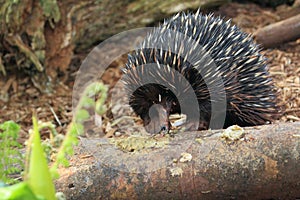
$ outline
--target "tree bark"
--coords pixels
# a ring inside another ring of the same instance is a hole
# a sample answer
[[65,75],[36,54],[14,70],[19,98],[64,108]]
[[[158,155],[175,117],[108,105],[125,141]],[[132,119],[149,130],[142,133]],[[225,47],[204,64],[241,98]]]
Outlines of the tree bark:
[[[229,142],[222,138],[222,130],[177,134],[168,145],[145,152],[124,152],[115,147],[104,139],[81,140],[81,144],[71,160],[71,167],[60,170],[61,178],[56,182],[57,190],[65,193],[68,199],[201,199],[296,199],[300,197],[300,123],[287,123],[261,126],[245,129],[245,135],[238,140]],[[180,158],[181,153],[189,153],[193,157],[182,162]]]

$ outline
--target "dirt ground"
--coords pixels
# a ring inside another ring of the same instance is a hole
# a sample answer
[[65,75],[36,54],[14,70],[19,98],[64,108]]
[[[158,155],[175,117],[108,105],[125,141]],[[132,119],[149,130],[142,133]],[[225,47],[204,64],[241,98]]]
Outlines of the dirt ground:
[[[75,55],[71,66],[67,73],[67,78],[61,78],[55,86],[53,92],[48,94],[41,94],[38,89],[34,87],[30,79],[19,74],[11,75],[6,77],[0,76],[0,123],[9,120],[13,120],[21,125],[21,140],[23,141],[27,138],[28,132],[32,125],[31,118],[33,111],[37,112],[39,120],[44,121],[50,121],[56,124],[58,132],[64,133],[72,117],[72,89],[74,80],[76,75],[76,71],[80,66],[80,64],[85,55]],[[282,104],[286,107],[280,122],[287,122],[300,121],[300,38],[298,40],[284,44],[275,48],[262,50],[269,60],[270,72],[279,91]],[[285,5],[275,8],[264,8],[254,4],[242,4],[232,3],[223,6],[214,12],[218,15],[226,16],[225,18],[232,18],[232,22],[242,28],[245,32],[252,33],[259,28],[287,17],[286,11],[289,7]],[[116,76],[121,76],[117,68],[112,68],[112,73]],[[119,65],[120,61],[114,64]]]

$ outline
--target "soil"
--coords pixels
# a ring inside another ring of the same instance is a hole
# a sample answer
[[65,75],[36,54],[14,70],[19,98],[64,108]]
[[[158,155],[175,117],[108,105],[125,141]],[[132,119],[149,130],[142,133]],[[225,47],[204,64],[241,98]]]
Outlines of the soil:
[[[49,121],[55,124],[59,133],[65,133],[66,129],[72,118],[72,89],[76,74],[76,72],[80,66],[82,60],[84,59],[88,52],[78,54],[75,54],[70,66],[62,77],[57,80],[52,92],[42,93],[33,85],[31,79],[27,76],[16,73],[5,77],[1,76],[0,85],[0,123],[8,120],[12,120],[18,123],[21,127],[21,137],[20,139],[23,143],[28,137],[28,131],[32,126],[31,117],[33,112],[36,112],[40,121]],[[269,60],[270,72],[278,89],[282,103],[286,107],[282,117],[279,122],[287,122],[300,121],[300,39],[296,40],[271,49],[265,49],[263,52]],[[261,7],[255,4],[248,3],[246,4],[230,3],[221,7],[214,11],[216,15],[223,15],[226,19],[232,18],[232,22],[237,25],[246,32],[252,33],[259,28],[283,19],[289,16],[284,11],[290,9],[286,4],[275,9]],[[124,65],[124,57],[118,61],[113,63],[109,72],[103,78],[107,80],[115,80],[120,76],[119,67]],[[109,117],[103,119],[103,130],[108,135],[115,133],[116,129],[109,128]],[[47,136],[47,131],[43,131],[43,136]],[[112,73],[115,78],[111,79]]]

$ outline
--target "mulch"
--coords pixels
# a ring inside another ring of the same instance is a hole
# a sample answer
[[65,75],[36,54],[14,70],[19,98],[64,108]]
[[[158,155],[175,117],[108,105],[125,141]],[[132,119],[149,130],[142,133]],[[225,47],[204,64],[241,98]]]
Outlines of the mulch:
[[[57,84],[53,86],[53,91],[49,93],[41,93],[32,83],[29,77],[16,74],[11,74],[5,77],[1,75],[0,86],[0,123],[9,120],[13,120],[21,126],[21,136],[20,141],[24,142],[28,135],[28,131],[32,126],[32,113],[36,112],[40,121],[50,121],[56,125],[58,133],[65,133],[66,129],[72,118],[72,88],[76,73],[84,56],[82,55],[74,55],[74,59],[64,78],[58,79]],[[296,40],[277,47],[263,50],[263,52],[269,60],[270,73],[278,89],[282,103],[286,107],[283,115],[279,122],[289,122],[300,121],[300,39]],[[284,5],[274,9],[261,7],[255,4],[249,3],[245,4],[231,3],[220,7],[216,12],[215,10],[216,15],[220,14],[226,18],[232,18],[232,22],[242,28],[245,32],[252,33],[259,28],[282,19],[286,16],[283,11],[287,10],[288,6]],[[115,131],[108,130],[109,116],[103,120],[103,130],[110,135]],[[123,60],[119,62],[115,62],[115,66],[110,69],[111,73],[119,75],[119,67]],[[48,132],[43,130],[43,136],[47,137]],[[105,77],[109,80],[111,78]]]

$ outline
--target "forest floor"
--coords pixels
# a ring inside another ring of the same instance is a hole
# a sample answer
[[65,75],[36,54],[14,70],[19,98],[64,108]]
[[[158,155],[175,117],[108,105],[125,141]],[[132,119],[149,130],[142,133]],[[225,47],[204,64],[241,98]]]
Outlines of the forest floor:
[[[23,143],[28,136],[28,131],[32,126],[32,113],[36,112],[40,121],[49,121],[55,124],[58,132],[64,133],[72,118],[72,93],[76,72],[80,66],[81,62],[86,55],[82,54],[79,55],[74,55],[74,60],[70,68],[66,73],[66,78],[59,79],[57,84],[53,88],[53,92],[46,94],[41,93],[32,83],[29,77],[25,77],[21,75],[16,74],[5,77],[1,77],[0,84],[0,123],[9,120],[13,120],[21,126],[21,140]],[[282,103],[286,108],[279,122],[287,122],[300,121],[300,38],[299,40],[280,45],[275,48],[262,50],[269,60],[270,72],[278,89]],[[246,32],[252,33],[259,28],[283,19],[286,17],[286,12],[282,12],[287,9],[288,5],[283,5],[274,9],[261,7],[255,4],[242,4],[233,3],[222,6],[214,11],[218,15],[222,15],[227,19],[232,18],[232,23],[237,25]],[[120,76],[119,67],[111,68],[111,72],[116,76]],[[118,66],[123,62],[116,62]],[[43,134],[47,135],[47,130]]]

